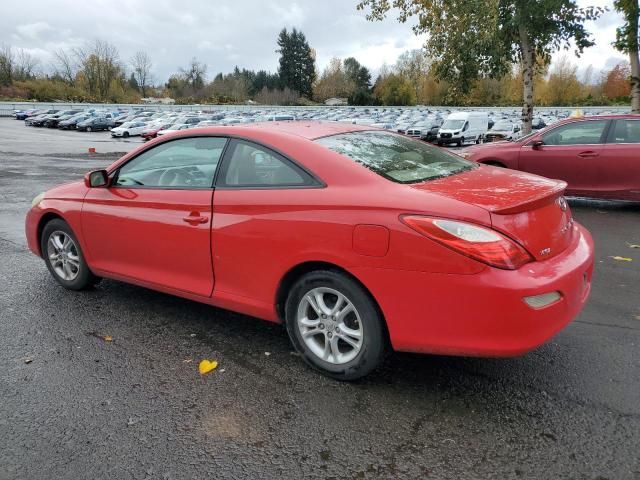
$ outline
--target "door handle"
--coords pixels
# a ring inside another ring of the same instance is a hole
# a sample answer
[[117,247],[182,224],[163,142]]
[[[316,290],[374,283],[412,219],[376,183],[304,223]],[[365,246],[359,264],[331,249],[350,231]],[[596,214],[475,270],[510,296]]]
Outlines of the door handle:
[[579,152],[578,156],[583,158],[596,157],[600,155],[596,152],[592,151],[585,151],[580,153]]
[[191,212],[190,216],[183,217],[183,221],[190,224],[195,226],[195,225],[207,223],[209,219],[207,217],[199,215],[198,212]]

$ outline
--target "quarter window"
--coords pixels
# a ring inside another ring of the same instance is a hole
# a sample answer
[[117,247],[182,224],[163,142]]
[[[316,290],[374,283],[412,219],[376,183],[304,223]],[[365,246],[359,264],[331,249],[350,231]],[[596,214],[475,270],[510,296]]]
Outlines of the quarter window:
[[545,145],[568,145],[591,144],[598,144],[602,143],[602,135],[607,124],[608,120],[588,120],[571,123],[555,128],[544,135],[542,139]]
[[220,185],[232,187],[271,187],[304,186],[318,184],[309,174],[280,155],[258,145],[238,140],[231,145],[231,155],[221,175]]
[[124,165],[118,170],[115,186],[134,188],[138,187],[173,188],[212,188],[215,172],[227,139],[220,137],[192,137],[165,142],[146,151]]
[[640,120],[616,120],[616,121],[609,143],[640,143]]

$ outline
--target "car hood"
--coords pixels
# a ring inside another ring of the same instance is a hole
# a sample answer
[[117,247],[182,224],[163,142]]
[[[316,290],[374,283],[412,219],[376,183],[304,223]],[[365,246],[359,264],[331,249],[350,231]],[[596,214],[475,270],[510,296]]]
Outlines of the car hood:
[[44,200],[56,199],[61,200],[82,199],[86,193],[87,189],[83,180],[75,180],[54,187],[44,192]]
[[479,206],[493,213],[512,213],[530,208],[533,203],[542,203],[550,198],[559,196],[564,190],[567,184],[563,181],[550,179],[518,171],[503,168],[480,165],[476,168],[459,174],[428,182],[412,185],[414,188],[439,194],[467,203]]

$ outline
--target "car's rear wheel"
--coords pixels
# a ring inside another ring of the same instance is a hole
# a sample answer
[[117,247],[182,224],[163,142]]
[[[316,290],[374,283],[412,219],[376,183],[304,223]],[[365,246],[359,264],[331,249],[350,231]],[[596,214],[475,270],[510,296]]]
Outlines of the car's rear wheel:
[[382,316],[373,300],[360,284],[342,273],[329,270],[311,272],[301,277],[293,286],[288,297],[285,310],[287,331],[294,346],[308,364],[326,375],[339,380],[353,380],[363,377],[379,366],[383,358],[386,344],[386,338]]
[[43,229],[41,240],[41,251],[47,267],[54,279],[67,289],[76,290],[84,289],[97,283],[101,280],[90,271],[78,241],[68,224],[60,219],[54,219],[47,223]]

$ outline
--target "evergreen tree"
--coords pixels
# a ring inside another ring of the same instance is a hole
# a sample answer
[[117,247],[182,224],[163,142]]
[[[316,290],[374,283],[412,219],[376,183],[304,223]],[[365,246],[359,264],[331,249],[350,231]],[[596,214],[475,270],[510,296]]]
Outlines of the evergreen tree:
[[349,57],[344,60],[344,70],[346,75],[355,87],[353,92],[349,95],[348,100],[350,105],[372,105],[375,100],[371,92],[371,75],[368,69],[360,64],[354,57]]
[[313,93],[312,85],[316,78],[314,53],[308,43],[304,34],[294,28],[290,34],[286,28],[280,32],[277,43],[279,48],[277,51],[280,55],[278,74],[283,87],[287,87],[305,97],[311,98]]
[[136,91],[136,92],[140,90],[138,82],[134,73],[131,73],[130,77],[128,81],[128,84],[130,88]]

